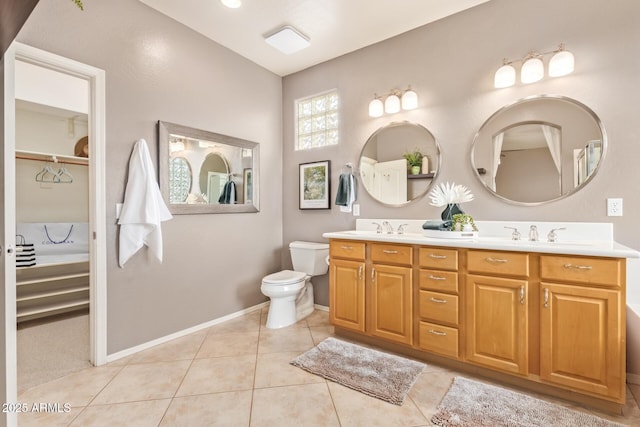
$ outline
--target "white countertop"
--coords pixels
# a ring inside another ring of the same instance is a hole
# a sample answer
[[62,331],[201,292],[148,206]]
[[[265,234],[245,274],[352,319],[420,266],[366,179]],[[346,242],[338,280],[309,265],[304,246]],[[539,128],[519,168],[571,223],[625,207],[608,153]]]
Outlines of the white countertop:
[[[394,234],[376,233],[375,223],[381,223],[386,220],[372,219],[358,219],[355,230],[324,232],[323,237],[330,239],[363,240],[369,241],[449,247],[515,251],[607,257],[626,258],[640,258],[640,252],[613,241],[613,226],[609,223],[569,223],[480,221],[476,222],[479,232],[477,238],[443,238],[427,237],[422,234],[422,225],[425,220],[387,220],[393,228]],[[539,241],[528,241],[529,225],[537,225]],[[557,232],[558,242],[547,242],[547,234],[553,228],[566,228]],[[518,228],[522,236],[521,240],[511,240],[511,230],[505,228],[505,226]],[[400,224],[406,224],[404,234],[395,233]]]

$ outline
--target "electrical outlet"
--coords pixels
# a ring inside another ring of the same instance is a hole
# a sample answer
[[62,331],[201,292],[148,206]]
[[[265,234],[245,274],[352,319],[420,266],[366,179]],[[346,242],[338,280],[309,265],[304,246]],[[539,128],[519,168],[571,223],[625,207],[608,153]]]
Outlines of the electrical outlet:
[[607,201],[607,216],[623,216],[623,199],[621,198],[608,198]]
[[360,205],[358,204],[353,204],[352,207],[353,216],[360,216]]

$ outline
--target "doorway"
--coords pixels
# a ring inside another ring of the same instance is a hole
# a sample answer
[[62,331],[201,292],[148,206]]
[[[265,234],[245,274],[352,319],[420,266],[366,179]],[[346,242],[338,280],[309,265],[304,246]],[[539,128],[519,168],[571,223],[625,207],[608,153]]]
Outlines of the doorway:
[[[4,54],[4,156],[5,178],[3,208],[4,218],[4,241],[7,255],[3,261],[5,281],[5,309],[6,397],[8,402],[17,401],[17,367],[16,335],[17,331],[16,264],[19,255],[26,247],[15,245],[28,242],[16,241],[17,222],[16,217],[16,149],[27,151],[16,146],[16,103],[22,103],[23,99],[16,101],[16,82],[23,77],[21,67],[25,64],[34,66],[42,70],[56,73],[77,82],[81,82],[87,86],[86,116],[87,151],[89,155],[86,161],[86,174],[88,193],[86,197],[86,239],[88,271],[88,296],[85,292],[81,298],[89,307],[89,356],[91,364],[98,366],[106,363],[106,224],[105,191],[105,78],[104,71],[15,41]],[[48,240],[61,243],[70,243],[73,229],[83,228],[73,223],[73,227],[64,225]],[[64,179],[68,182],[73,173],[63,174],[52,165],[51,169],[57,177],[47,176],[53,181]],[[47,95],[55,99],[56,83],[46,85],[53,91]],[[77,124],[67,120],[68,135]],[[72,271],[65,275],[79,277],[82,273]],[[28,153],[29,158],[42,154],[35,150],[36,154]],[[41,160],[44,170],[48,160]],[[68,160],[76,160],[75,152]],[[72,287],[71,293],[77,291],[78,286]],[[46,82],[46,78],[40,76],[40,82]],[[46,185],[64,184],[52,182]],[[65,235],[70,229],[69,238]],[[60,239],[58,234],[64,234]]]

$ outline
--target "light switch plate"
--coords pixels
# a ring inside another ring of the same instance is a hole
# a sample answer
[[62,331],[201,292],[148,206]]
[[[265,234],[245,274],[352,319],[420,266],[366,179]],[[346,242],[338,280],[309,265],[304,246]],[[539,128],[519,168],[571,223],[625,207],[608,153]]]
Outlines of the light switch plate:
[[119,219],[120,217],[121,212],[123,205],[123,203],[116,203],[116,219]]
[[621,198],[608,198],[607,201],[607,216],[623,216],[623,199]]
[[353,216],[360,216],[360,205],[358,204],[353,204],[352,207]]

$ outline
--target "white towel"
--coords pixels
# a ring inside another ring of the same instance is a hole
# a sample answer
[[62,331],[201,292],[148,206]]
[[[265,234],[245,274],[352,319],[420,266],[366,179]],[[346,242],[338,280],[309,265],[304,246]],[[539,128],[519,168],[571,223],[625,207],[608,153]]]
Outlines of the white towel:
[[347,206],[340,206],[340,212],[352,212],[352,206],[356,199],[356,181],[354,175],[350,173],[349,180],[349,184],[347,202]]
[[118,224],[120,224],[119,245],[119,264],[121,268],[145,244],[158,260],[162,263],[162,245],[161,222],[171,219],[172,216],[164,202],[157,183],[155,171],[150,157],[147,142],[143,139],[139,139],[135,144],[129,163],[128,181],[126,186],[124,202]]

